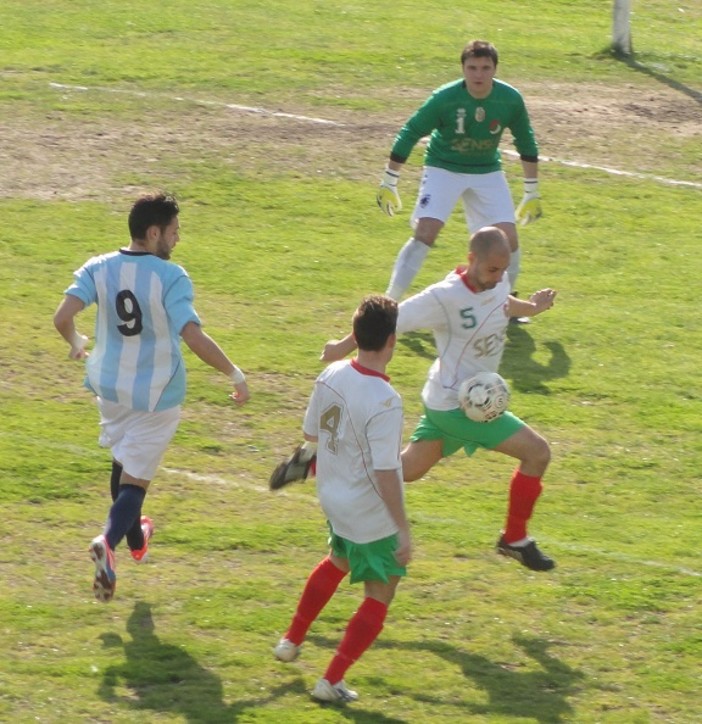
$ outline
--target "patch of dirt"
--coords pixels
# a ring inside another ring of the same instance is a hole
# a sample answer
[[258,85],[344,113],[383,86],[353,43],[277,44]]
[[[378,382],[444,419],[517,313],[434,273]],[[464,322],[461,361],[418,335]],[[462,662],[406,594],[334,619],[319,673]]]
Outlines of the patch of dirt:
[[[132,195],[134,190],[125,179],[152,174],[161,186],[164,166],[171,168],[176,158],[184,173],[196,173],[198,165],[214,160],[225,164],[235,172],[282,169],[308,176],[312,173],[365,179],[375,184],[394,136],[406,117],[393,112],[393,116],[336,110],[323,113],[305,108],[280,109],[279,114],[246,110],[222,104],[175,101],[170,105],[162,98],[155,108],[145,98],[135,98],[135,121],[105,116],[97,121],[66,110],[51,112],[41,119],[20,113],[5,119],[0,136],[0,198],[81,199]],[[697,182],[702,176],[702,154],[690,152],[693,146],[702,147],[702,99],[662,84],[646,90],[634,85],[615,88],[594,84],[521,84],[544,157],[661,176],[677,165],[688,168],[684,180]],[[59,91],[69,107],[71,95],[83,91]],[[503,140],[503,148],[511,148],[508,132]],[[319,123],[320,114],[332,123]],[[423,99],[421,93],[415,93],[418,105]]]
[[684,180],[699,181],[702,176],[702,154],[692,152],[693,146],[702,147],[702,98],[662,85],[653,90],[644,90],[634,85],[615,88],[598,85],[547,85],[523,89],[543,155],[595,165],[617,168],[628,172],[661,175],[668,168],[683,165],[688,168]]

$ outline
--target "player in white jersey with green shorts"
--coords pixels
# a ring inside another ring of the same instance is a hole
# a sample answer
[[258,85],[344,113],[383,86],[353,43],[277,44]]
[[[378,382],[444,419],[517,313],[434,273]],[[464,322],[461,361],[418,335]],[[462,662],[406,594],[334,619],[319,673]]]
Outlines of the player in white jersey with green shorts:
[[501,227],[509,240],[511,252],[508,274],[511,290],[514,290],[520,264],[520,253],[513,201],[501,164],[499,145],[504,131],[509,128],[520,156],[524,178],[524,196],[516,212],[516,219],[523,225],[542,215],[538,190],[538,148],[523,97],[517,89],[495,78],[499,54],[494,46],[486,41],[473,40],[462,50],[461,59],[463,78],[439,87],[409,119],[396,136],[377,196],[378,206],[391,216],[402,208],[397,186],[401,169],[419,140],[430,135],[424,158],[424,167],[416,204],[411,219],[413,234],[398,254],[387,291],[388,295],[399,300],[410,285],[458,201],[462,201],[467,225],[471,234],[487,225]]
[[303,426],[305,440],[316,444],[316,473],[318,497],[330,528],[330,553],[315,568],[309,576],[289,628],[273,651],[277,659],[288,662],[296,658],[309,628],[349,571],[351,583],[364,582],[364,600],[348,624],[343,638],[323,677],[316,683],[312,696],[321,701],[343,702],[355,700],[358,694],[346,687],[343,678],[350,666],[369,648],[380,632],[400,578],[405,575],[411,552],[409,524],[405,513],[400,455],[403,424],[402,404],[384,371],[392,356],[396,340],[397,302],[385,296],[373,295],[364,299],[353,317],[353,343],[358,345],[358,358],[332,363],[317,378],[307,409]]
[[[511,297],[506,272],[510,257],[509,243],[504,233],[496,227],[485,227],[471,236],[467,266],[458,268],[443,280],[400,303],[397,333],[429,328],[434,334],[438,357],[431,366],[422,394],[425,410],[402,456],[403,476],[406,483],[419,479],[438,461],[462,448],[470,455],[480,446],[520,460],[511,480],[508,509],[505,527],[497,542],[497,552],[513,558],[532,570],[546,571],[554,567],[554,561],[542,553],[527,533],[527,525],[542,489],[541,482],[550,460],[550,449],[546,440],[509,411],[489,423],[479,423],[468,419],[458,405],[458,389],[461,382],[482,371],[497,372],[502,356],[510,316],[533,316],[551,308],[556,294],[551,288],[538,291],[527,300]],[[344,357],[354,348],[353,340],[350,335],[340,341],[327,343],[322,358],[328,361]]]
[[[112,449],[112,469],[110,485],[112,502],[103,533],[92,540],[89,551],[95,565],[94,594],[103,603],[112,599],[116,584],[114,549],[125,536],[133,560],[144,561],[154,528],[150,518],[141,514],[146,491],[177,428],[186,388],[186,373],[180,345],[181,338],[200,359],[229,377],[236,391],[231,395],[235,402],[244,404],[250,395],[242,373],[203,329],[193,305],[193,286],[185,270],[168,260],[179,239],[178,203],[167,194],[144,195],[133,204],[128,220],[131,242],[127,248],[89,259],[77,272],[54,316],[55,327],[70,346],[69,358],[86,360],[86,386],[96,397],[100,414],[100,445]],[[95,345],[90,355],[86,350],[87,338],[76,332],[75,317],[85,308],[96,303]]]

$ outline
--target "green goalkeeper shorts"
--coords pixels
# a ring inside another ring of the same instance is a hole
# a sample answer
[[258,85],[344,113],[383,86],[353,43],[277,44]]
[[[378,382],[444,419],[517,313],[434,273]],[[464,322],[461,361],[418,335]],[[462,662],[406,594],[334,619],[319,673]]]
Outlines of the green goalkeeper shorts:
[[390,576],[406,576],[406,568],[398,564],[395,554],[398,544],[397,536],[393,535],[368,543],[362,544],[356,543],[335,534],[330,528],[329,545],[332,552],[336,557],[346,559],[349,563],[351,583],[366,581],[381,581],[388,584]]
[[411,437],[411,441],[430,440],[442,440],[442,455],[446,458],[462,448],[470,456],[480,447],[491,449],[499,445],[520,430],[526,423],[508,411],[492,421],[485,423],[471,421],[461,409],[446,411],[436,411],[425,407],[424,413],[421,417]]

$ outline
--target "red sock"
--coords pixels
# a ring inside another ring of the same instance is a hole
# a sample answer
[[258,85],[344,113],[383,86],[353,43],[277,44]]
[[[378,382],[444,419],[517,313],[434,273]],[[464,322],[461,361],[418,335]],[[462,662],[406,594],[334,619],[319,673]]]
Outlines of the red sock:
[[367,597],[349,622],[344,637],[337,650],[324,676],[331,684],[335,684],[342,680],[347,670],[371,645],[376,639],[382,630],[388,606],[375,599]]
[[527,476],[518,469],[513,474],[510,486],[508,512],[504,538],[507,543],[512,543],[527,537],[527,523],[531,516],[536,502],[542,490],[541,477]]
[[346,573],[335,566],[328,557],[318,564],[308,578],[290,627],[285,637],[297,646],[301,644],[311,624],[334,594]]

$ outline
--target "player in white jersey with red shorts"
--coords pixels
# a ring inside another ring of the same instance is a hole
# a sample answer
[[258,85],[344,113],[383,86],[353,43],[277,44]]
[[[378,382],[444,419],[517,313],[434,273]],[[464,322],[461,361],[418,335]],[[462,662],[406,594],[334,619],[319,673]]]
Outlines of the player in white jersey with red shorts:
[[[177,428],[185,392],[186,376],[180,345],[181,338],[200,359],[229,377],[235,389],[231,399],[242,404],[250,397],[243,374],[204,331],[193,305],[193,287],[184,269],[168,260],[179,239],[178,204],[171,195],[145,195],[135,202],[129,214],[130,245],[115,252],[91,258],[77,272],[54,316],[55,327],[70,345],[70,359],[86,359],[86,386],[96,397],[100,413],[100,444],[112,450],[111,496],[113,501],[103,533],[92,540],[89,551],[95,566],[94,595],[103,602],[113,599],[116,583],[114,550],[125,535],[133,560],[144,561],[154,528],[151,519],[140,514],[146,491]],[[88,339],[76,331],[75,316],[92,303],[97,304],[94,348],[90,354],[85,350]]]
[[[443,280],[401,303],[399,308],[398,333],[429,328],[434,334],[438,356],[430,368],[422,393],[424,411],[407,447],[402,452],[403,478],[407,482],[419,479],[437,462],[462,448],[471,456],[479,446],[519,459],[519,464],[511,479],[506,527],[497,542],[497,552],[515,559],[532,570],[544,571],[554,568],[554,561],[542,553],[527,532],[527,525],[542,489],[542,480],[550,460],[550,449],[546,440],[508,410],[490,423],[474,422],[465,415],[458,405],[458,389],[461,382],[482,371],[498,371],[504,347],[509,318],[515,316],[533,316],[551,308],[557,293],[551,289],[540,290],[524,301],[511,296],[506,272],[510,259],[509,243],[503,231],[495,227],[485,227],[471,236],[467,266],[458,268]],[[340,341],[327,343],[322,358],[328,361],[346,356],[353,348],[353,339],[349,336]]]
[[354,315],[353,337],[358,346],[358,358],[332,363],[317,378],[304,419],[303,430],[306,441],[316,444],[316,473],[318,497],[330,529],[330,552],[315,568],[308,578],[289,629],[273,651],[277,659],[288,662],[296,658],[309,628],[350,571],[350,583],[364,582],[364,600],[349,622],[344,636],[324,675],[313,688],[312,697],[322,701],[343,702],[355,700],[358,694],[346,687],[342,677],[379,635],[400,578],[405,575],[411,552],[409,525],[404,508],[400,453],[403,427],[402,403],[384,371],[392,356],[396,339],[397,303],[388,297],[373,295],[364,299]]

